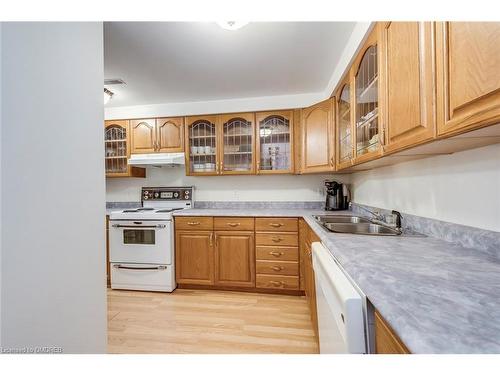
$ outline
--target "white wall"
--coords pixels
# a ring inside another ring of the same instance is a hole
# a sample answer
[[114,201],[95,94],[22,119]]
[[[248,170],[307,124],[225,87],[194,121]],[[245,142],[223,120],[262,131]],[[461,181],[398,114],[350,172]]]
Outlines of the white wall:
[[18,347],[59,346],[67,353],[101,353],[106,351],[106,327],[104,202],[105,198],[104,168],[102,154],[104,144],[102,126],[103,42],[102,23],[4,23],[2,33],[2,145],[1,149],[2,215],[2,266],[1,270],[2,300],[2,347],[7,348]]
[[348,176],[344,175],[339,176],[329,175],[308,175],[240,176],[213,176],[193,177],[185,176],[185,168],[147,168],[147,178],[143,179],[137,178],[107,178],[106,183],[106,198],[108,202],[140,201],[140,190],[142,186],[195,186],[195,199],[201,201],[323,201],[323,181],[327,178],[334,178],[339,181],[348,182]]
[[500,231],[500,144],[498,144],[453,154],[433,157],[368,171],[356,173],[352,176],[354,202],[389,209],[394,209],[407,213],[496,231]]

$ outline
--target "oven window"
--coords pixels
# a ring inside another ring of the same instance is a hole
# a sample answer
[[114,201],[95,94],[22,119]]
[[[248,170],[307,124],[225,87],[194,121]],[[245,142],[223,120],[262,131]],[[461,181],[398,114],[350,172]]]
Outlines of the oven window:
[[123,240],[124,244],[140,244],[155,245],[155,230],[130,229],[124,229],[123,232]]

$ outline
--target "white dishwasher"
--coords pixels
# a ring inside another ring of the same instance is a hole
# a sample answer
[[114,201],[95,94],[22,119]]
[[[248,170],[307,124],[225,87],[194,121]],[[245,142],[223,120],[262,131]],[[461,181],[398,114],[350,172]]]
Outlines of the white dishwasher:
[[315,276],[315,283],[320,350],[320,354],[339,353],[361,354],[370,352],[369,347],[369,331],[367,321],[367,302],[366,297],[349,279],[329,251],[318,241],[312,244],[313,265]]

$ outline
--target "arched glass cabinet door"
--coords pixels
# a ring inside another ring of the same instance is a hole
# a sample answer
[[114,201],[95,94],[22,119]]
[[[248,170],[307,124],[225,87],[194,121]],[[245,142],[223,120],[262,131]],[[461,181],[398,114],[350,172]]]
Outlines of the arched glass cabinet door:
[[354,80],[355,88],[355,130],[356,136],[355,145],[356,157],[375,152],[380,149],[379,120],[378,80],[379,75],[378,66],[378,54],[377,43],[368,46],[364,52],[357,68]]
[[274,112],[262,112],[256,114],[257,132],[257,173],[267,173],[271,174],[276,173],[292,173],[294,168],[293,159],[293,111],[278,111]]
[[186,144],[188,157],[188,173],[191,175],[213,175],[219,173],[219,169],[217,153],[218,152],[217,131],[217,116],[201,116],[199,117],[186,117],[186,128],[187,140]]
[[107,121],[105,125],[105,171],[108,176],[117,175],[126,175],[128,172],[128,167],[127,160],[128,156],[127,143],[127,132],[128,128],[126,119],[119,121]]
[[254,138],[254,127],[255,121],[253,113],[239,113],[241,114],[221,115],[222,141],[222,148],[221,167],[220,169],[222,174],[249,174],[254,173],[255,169],[254,164],[255,147]]
[[345,83],[338,95],[337,103],[338,123],[338,163],[339,167],[350,166],[353,155],[352,130],[351,111],[351,96],[350,83]]

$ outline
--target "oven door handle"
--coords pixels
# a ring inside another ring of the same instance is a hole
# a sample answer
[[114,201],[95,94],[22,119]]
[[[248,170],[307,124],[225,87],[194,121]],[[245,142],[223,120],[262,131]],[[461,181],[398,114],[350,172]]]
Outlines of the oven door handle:
[[113,224],[112,227],[117,228],[130,228],[134,229],[147,228],[165,228],[166,226],[165,224],[149,225],[127,225],[117,224]]
[[167,268],[166,266],[147,267],[136,267],[124,266],[120,264],[117,264],[113,265],[113,267],[118,269],[137,270],[163,270]]

